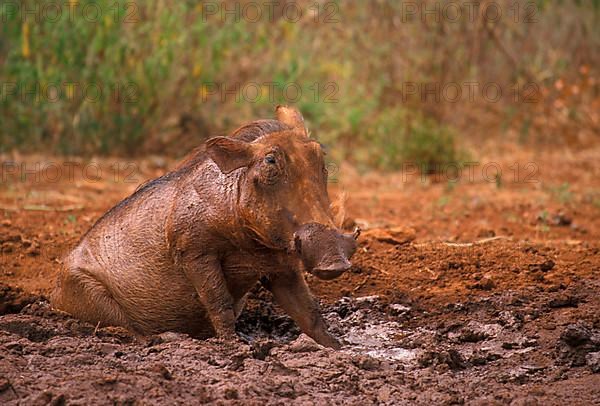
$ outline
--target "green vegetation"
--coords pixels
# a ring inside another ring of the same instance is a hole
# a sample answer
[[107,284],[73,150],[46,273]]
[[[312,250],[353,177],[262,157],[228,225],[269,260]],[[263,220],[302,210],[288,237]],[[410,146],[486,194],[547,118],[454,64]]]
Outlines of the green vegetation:
[[[397,169],[404,162],[417,163],[428,172],[448,163],[460,162],[464,154],[458,134],[477,140],[513,129],[523,143],[540,134],[556,141],[569,125],[585,135],[590,95],[596,95],[585,83],[597,73],[599,53],[592,51],[600,45],[598,2],[537,1],[534,21],[525,21],[524,8],[518,16],[506,8],[499,22],[486,22],[480,17],[455,20],[408,15],[401,1],[296,2],[304,14],[297,22],[276,12],[253,21],[254,11],[242,8],[236,17],[209,13],[206,6],[221,6],[215,2],[167,0],[140,2],[81,0],[70,16],[67,1],[25,0],[11,3],[38,12],[34,17],[0,3],[0,153],[15,149],[69,154],[124,154],[168,153],[180,156],[207,137],[229,131],[243,121],[270,116],[276,103],[294,104],[301,109],[315,135],[334,150],[333,159],[348,159],[366,168]],[[540,110],[570,100],[554,87],[556,80],[578,84],[577,106],[557,124],[534,120]],[[505,95],[497,103],[482,99],[482,86],[487,83],[496,83]],[[542,102],[524,103],[532,97],[526,85],[531,82],[549,94]],[[451,102],[445,83],[459,84],[463,96]],[[473,101],[466,96],[465,82],[479,82]],[[441,100],[423,91],[426,84],[440,86]],[[62,15],[58,19],[49,4],[62,5]]]
[[447,164],[460,164],[463,153],[459,152],[457,145],[456,134],[453,129],[425,117],[419,112],[411,112],[400,107],[386,109],[378,114],[372,124],[365,130],[364,139],[364,151],[369,152],[363,159],[373,166],[388,169],[400,168],[403,163],[415,165],[425,173],[442,172]]

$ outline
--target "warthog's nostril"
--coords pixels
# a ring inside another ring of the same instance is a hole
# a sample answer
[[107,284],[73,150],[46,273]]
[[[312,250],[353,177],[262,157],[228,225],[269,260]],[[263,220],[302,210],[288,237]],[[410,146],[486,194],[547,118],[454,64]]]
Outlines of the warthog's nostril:
[[312,271],[313,274],[321,279],[327,280],[336,278],[342,274],[350,269],[352,265],[347,259],[342,257],[335,260],[335,261],[320,265],[314,268]]
[[351,264],[347,259],[343,258],[342,258],[337,261],[333,263],[322,266],[319,266],[315,267],[316,272],[317,271],[328,272],[344,272],[350,269],[352,265]]

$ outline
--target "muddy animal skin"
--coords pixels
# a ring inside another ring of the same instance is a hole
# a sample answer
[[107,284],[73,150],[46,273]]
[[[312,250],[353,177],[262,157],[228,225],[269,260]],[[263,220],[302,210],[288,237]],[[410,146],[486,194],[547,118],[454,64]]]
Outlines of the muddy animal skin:
[[304,270],[324,279],[333,279],[351,267],[349,260],[356,248],[355,235],[344,235],[334,226],[330,209],[323,152],[319,143],[309,137],[301,115],[296,109],[280,106],[277,110],[277,120],[259,120],[241,127],[230,136],[212,138],[194,152],[175,170],[144,185],[101,217],[64,261],[52,299],[55,307],[93,324],[123,326],[141,335],[170,331],[183,332],[196,337],[235,337],[234,323],[244,306],[245,295],[260,280],[273,294],[275,299],[305,333],[322,345],[339,349],[340,343],[329,333],[303,277]]

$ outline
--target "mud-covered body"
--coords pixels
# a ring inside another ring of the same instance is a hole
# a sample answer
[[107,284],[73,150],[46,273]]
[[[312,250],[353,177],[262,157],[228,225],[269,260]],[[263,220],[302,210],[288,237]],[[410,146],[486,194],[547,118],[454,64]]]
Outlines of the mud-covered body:
[[[268,188],[273,167],[270,157],[267,164],[223,170],[235,159],[228,156],[224,164],[218,154],[213,160],[205,148],[197,151],[175,171],[142,186],[132,195],[105,214],[88,232],[65,260],[54,297],[55,306],[85,320],[104,325],[121,325],[143,335],[170,330],[187,333],[199,337],[215,335],[232,336],[235,319],[242,309],[246,293],[261,279],[274,294],[275,298],[306,332],[322,344],[337,347],[337,342],[328,334],[302,275],[304,268],[302,256],[294,252],[293,232],[309,221],[329,222],[323,231],[306,238],[305,249],[312,250],[311,257],[326,257],[328,262],[341,263],[345,270],[355,247],[342,244],[315,254],[319,241],[332,240],[333,228],[329,228],[331,217],[322,207],[329,204],[326,188],[321,196],[321,180],[305,181],[287,169],[280,188],[260,195],[248,185]],[[281,149],[285,148],[287,161],[298,160],[297,155],[307,153],[294,150],[305,146],[288,140],[293,134],[293,126],[272,119],[243,127],[230,137],[247,145],[268,134]],[[298,187],[307,182],[318,182],[305,186],[314,193],[302,193],[290,204],[289,198],[273,197],[281,189]],[[267,176],[266,186],[260,186],[261,177]]]
[[[66,269],[76,270],[98,281],[109,296],[125,310],[126,326],[145,334],[168,330],[185,332],[198,336],[208,336],[214,334],[212,327],[198,298],[194,287],[187,278],[177,260],[184,248],[178,248],[179,243],[188,241],[199,247],[204,244],[203,251],[227,258],[227,251],[239,252],[231,242],[216,236],[208,220],[214,210],[205,205],[214,197],[210,191],[180,190],[177,183],[186,181],[185,174],[168,176],[149,183],[100,219],[67,258],[64,265]],[[228,283],[228,289],[237,303],[248,289],[254,285],[258,278],[258,273],[245,269],[243,276],[236,268],[230,273],[223,269]],[[192,217],[197,210],[202,210],[204,215],[196,214],[192,229],[174,216],[179,212]],[[207,162],[198,169],[212,173],[217,184],[220,171],[211,170],[211,163]],[[93,322],[97,316],[93,307],[81,303],[81,311],[86,312],[86,308],[93,312],[87,318]],[[113,325],[115,315],[105,314],[101,322]],[[182,207],[178,202],[191,202]],[[171,195],[174,199],[164,199]]]

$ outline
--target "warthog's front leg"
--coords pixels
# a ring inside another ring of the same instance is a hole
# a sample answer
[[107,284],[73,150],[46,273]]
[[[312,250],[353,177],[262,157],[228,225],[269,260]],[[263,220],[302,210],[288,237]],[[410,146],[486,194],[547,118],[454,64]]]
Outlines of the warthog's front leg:
[[191,282],[195,289],[200,302],[206,311],[211,322],[216,335],[223,338],[237,338],[235,331],[235,322],[236,318],[234,308],[234,300],[227,288],[227,284],[219,262],[216,258],[206,257],[201,256],[193,259],[185,259],[182,261],[184,272],[187,277]]
[[329,333],[324,320],[320,312],[319,305],[313,297],[302,275],[299,271],[295,271],[271,276],[264,284],[273,294],[276,301],[298,325],[302,331],[308,335],[321,345],[337,349],[341,348],[340,342]]

